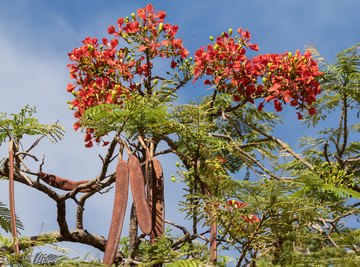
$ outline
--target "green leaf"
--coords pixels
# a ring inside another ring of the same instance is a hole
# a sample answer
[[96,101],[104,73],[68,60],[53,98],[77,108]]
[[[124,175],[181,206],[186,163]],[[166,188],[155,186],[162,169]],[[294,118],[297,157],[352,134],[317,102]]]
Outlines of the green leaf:
[[178,260],[178,261],[167,264],[165,264],[165,266],[172,267],[198,267],[205,266],[205,264],[204,264],[198,260],[194,259],[188,259],[186,260]]
[[64,131],[63,127],[62,127],[56,123],[54,124],[41,124],[37,119],[32,117],[35,112],[36,114],[36,109],[26,106],[17,114],[10,114],[10,118],[7,117],[6,113],[0,113],[0,146],[4,142],[7,137],[12,138],[16,141],[18,141],[24,137],[22,136],[28,135],[32,136],[37,135],[44,136],[53,142],[57,142],[63,137]]
[[[0,203],[0,226],[5,232],[10,233],[11,231],[11,222],[10,211],[1,201]],[[16,224],[18,229],[24,230],[24,228],[21,222],[17,216],[16,219]]]

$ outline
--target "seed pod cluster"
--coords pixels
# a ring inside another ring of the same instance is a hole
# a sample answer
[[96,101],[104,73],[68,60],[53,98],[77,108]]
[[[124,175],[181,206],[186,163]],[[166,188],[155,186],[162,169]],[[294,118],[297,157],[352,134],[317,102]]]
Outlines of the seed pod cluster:
[[107,265],[113,264],[117,251],[120,238],[125,215],[128,196],[129,176],[128,166],[126,160],[119,159],[116,170],[115,195],[113,209],[112,218],[109,232],[106,246],[104,256],[103,263]]

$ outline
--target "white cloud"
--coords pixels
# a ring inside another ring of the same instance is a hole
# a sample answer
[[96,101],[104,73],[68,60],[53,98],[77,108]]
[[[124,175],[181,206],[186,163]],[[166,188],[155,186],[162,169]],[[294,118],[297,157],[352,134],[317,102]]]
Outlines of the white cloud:
[[[25,105],[36,106],[38,111],[37,116],[42,123],[53,123],[58,120],[69,130],[63,141],[56,145],[45,140],[35,151],[37,157],[41,159],[42,155],[46,154],[44,170],[66,177],[77,180],[92,178],[99,173],[100,160],[97,155],[100,151],[92,150],[84,150],[82,133],[74,133],[72,129],[73,118],[71,112],[67,108],[66,100],[71,97],[65,90],[68,79],[68,72],[66,68],[67,60],[67,53],[59,53],[51,47],[52,42],[74,38],[74,32],[61,17],[57,16],[53,20],[55,27],[49,31],[45,31],[40,34],[38,30],[31,31],[31,27],[25,27],[27,18],[18,19],[16,23],[0,18],[0,28],[5,30],[0,30],[0,42],[1,46],[0,53],[0,92],[2,96],[0,100],[1,112],[16,113]],[[55,202],[35,190],[16,183],[16,206],[18,215],[22,220],[25,226],[24,235],[34,235],[44,232],[57,230],[55,207]],[[0,201],[6,203],[8,194],[6,181],[0,181]],[[97,226],[102,217],[95,216],[89,223]],[[3,145],[0,153],[1,157],[6,156],[7,145]],[[106,203],[94,206],[100,210],[108,210],[102,208]],[[73,211],[70,207],[68,217],[73,216]],[[21,36],[13,35],[14,32],[22,32]],[[38,164],[29,163],[30,166],[38,166]],[[68,220],[74,223],[74,218]],[[112,212],[109,207],[108,212]]]

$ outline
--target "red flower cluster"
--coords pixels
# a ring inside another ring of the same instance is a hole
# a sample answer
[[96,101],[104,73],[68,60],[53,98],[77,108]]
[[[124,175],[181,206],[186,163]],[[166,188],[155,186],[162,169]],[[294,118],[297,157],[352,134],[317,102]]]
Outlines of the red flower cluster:
[[[220,92],[231,94],[235,101],[247,101],[254,104],[254,99],[263,99],[259,106],[260,111],[263,107],[265,102],[273,101],[276,111],[282,111],[282,104],[290,103],[290,105],[297,107],[300,111],[308,107],[309,114],[313,114],[317,111],[310,105],[315,101],[316,95],[320,93],[320,86],[316,78],[322,74],[319,70],[317,63],[311,58],[311,54],[308,50],[303,56],[298,50],[293,56],[292,53],[278,54],[270,54],[260,55],[250,59],[246,57],[246,48],[257,51],[259,46],[250,43],[250,33],[239,28],[237,31],[239,36],[231,37],[231,34],[224,33],[214,41],[214,44],[209,44],[206,49],[201,47],[195,54],[194,80],[204,76],[211,76],[203,82],[207,85],[213,85]],[[299,111],[297,116],[301,119],[301,114]]]
[[194,81],[203,76],[204,75],[210,76],[210,78],[205,80],[203,84],[214,85],[219,91],[232,94],[235,100],[240,100],[240,95],[250,100],[253,98],[253,93],[258,89],[254,86],[257,77],[254,75],[253,66],[246,56],[246,47],[256,51],[258,50],[258,45],[250,43],[250,33],[240,28],[236,31],[240,34],[234,38],[230,35],[224,32],[221,36],[217,37],[213,45],[209,44],[205,50],[205,48],[201,48],[195,52]]
[[[145,86],[147,90],[143,94],[151,93],[154,86],[150,78],[154,57],[168,58],[172,69],[177,67],[177,59],[186,57],[190,54],[184,47],[181,39],[175,37],[179,26],[163,23],[167,13],[163,11],[156,11],[150,3],[129,17],[118,19],[117,26],[108,26],[108,33],[113,36],[109,41],[106,37],[99,41],[95,38],[86,37],[82,46],[68,53],[72,63],[68,65],[70,76],[75,82],[67,84],[67,91],[73,94],[75,98],[70,103],[70,107],[75,110],[74,116],[77,120],[74,125],[75,130],[82,126],[81,119],[87,108],[106,103],[122,105],[124,100],[134,93],[142,92],[140,87]],[[317,111],[311,106],[320,90],[320,86],[316,79],[321,74],[309,51],[303,55],[297,51],[294,56],[290,53],[282,54],[268,54],[256,56],[252,59],[247,58],[246,54],[247,48],[258,52],[258,46],[250,42],[251,37],[250,33],[239,28],[236,36],[232,38],[232,30],[217,37],[213,44],[209,44],[206,48],[201,48],[195,52],[194,75],[194,81],[202,77],[207,76],[203,83],[213,86],[220,92],[230,94],[237,101],[254,103],[254,99],[260,99],[258,109],[261,110],[266,102],[273,102],[276,111],[281,111],[283,104],[289,103],[299,110],[298,117],[302,118],[300,111],[307,109],[311,115]],[[101,139],[94,137],[93,129],[87,128],[85,137],[86,147],[92,147],[94,138],[98,143]],[[131,46],[119,47],[121,38]]]
[[154,8],[150,3],[146,7],[137,11],[137,16],[132,13],[132,21],[122,18],[120,18],[117,22],[118,29],[116,30],[115,26],[110,26],[108,29],[108,33],[116,36],[120,36],[132,44],[134,42],[140,52],[147,51],[147,56],[152,59],[157,56],[164,57],[175,57],[180,56],[183,58],[187,57],[189,53],[183,46],[182,40],[175,37],[179,26],[170,24],[164,24],[163,22],[167,14],[163,11],[156,12]]
[[[67,87],[67,91],[73,94],[75,98],[70,103],[70,107],[75,110],[74,116],[78,119],[73,126],[76,131],[81,125],[80,120],[87,108],[105,103],[109,103],[122,105],[124,99],[137,89],[136,82],[141,81],[147,78],[153,66],[151,60],[158,56],[164,58],[172,58],[170,68],[178,67],[174,59],[178,57],[185,58],[189,53],[184,47],[181,39],[175,38],[179,26],[163,23],[166,13],[163,11],[155,11],[152,5],[148,4],[145,8],[137,10],[137,16],[133,13],[130,18],[120,18],[117,22],[117,28],[111,25],[108,29],[109,34],[113,35],[112,39],[103,38],[101,42],[94,38],[87,37],[83,42],[83,45],[69,53],[69,58],[73,63],[68,65],[70,73],[70,78],[74,80],[74,83],[69,83]],[[87,128],[85,137],[86,147],[92,147],[94,138],[93,129]],[[120,38],[124,39],[127,43],[132,44],[130,48],[126,47],[118,48]],[[100,141],[100,138],[95,138],[96,143]]]
[[[307,50],[303,55],[297,50],[294,56],[291,52],[283,54],[269,54],[257,56],[253,60],[253,64],[256,68],[261,70],[260,74],[265,88],[264,98],[263,102],[259,105],[259,109],[261,110],[265,102],[273,101],[276,111],[282,111],[282,104],[290,103],[290,105],[296,107],[301,110],[308,108],[309,115],[314,115],[316,112],[315,108],[310,106],[316,99],[316,95],[320,94],[320,85],[316,78],[322,74],[319,70],[318,65],[311,57],[311,53]],[[299,120],[302,118],[301,113],[297,112]]]
[[[235,209],[239,209],[243,208],[247,206],[247,203],[242,202],[234,200],[228,200],[228,205],[233,208]],[[245,220],[248,223],[256,223],[260,221],[259,217],[253,214],[248,214],[250,215],[241,215],[241,218]]]

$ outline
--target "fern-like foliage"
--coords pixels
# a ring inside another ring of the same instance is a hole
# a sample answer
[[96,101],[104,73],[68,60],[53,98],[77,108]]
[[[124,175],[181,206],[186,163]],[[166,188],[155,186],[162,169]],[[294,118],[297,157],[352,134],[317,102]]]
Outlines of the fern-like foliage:
[[33,264],[44,266],[55,266],[60,262],[64,260],[68,260],[68,258],[62,255],[50,254],[46,254],[41,252],[37,252],[33,257],[33,261],[32,259]]
[[360,43],[358,43],[353,46],[343,51],[336,56],[336,60],[334,64],[328,64],[315,48],[311,48],[311,51],[318,61],[322,63],[324,74],[320,79],[321,87],[323,93],[320,98],[318,98],[315,104],[317,111],[316,115],[307,117],[307,123],[315,125],[320,121],[324,120],[328,117],[329,113],[333,111],[339,106],[343,105],[343,101],[346,97],[347,101],[346,105],[348,108],[355,109],[359,111],[360,105]]
[[116,132],[121,129],[127,134],[128,138],[135,138],[139,133],[145,136],[152,136],[160,133],[167,132],[168,119],[167,108],[164,104],[160,103],[156,98],[152,97],[147,98],[136,96],[132,98],[124,101],[123,105],[108,104],[104,104],[92,107],[86,110],[81,120],[81,123],[83,127],[95,129],[96,136],[100,137],[109,133],[110,132]]
[[[11,231],[11,224],[10,215],[10,211],[6,206],[6,205],[1,202],[0,203],[0,228],[2,228],[5,232],[10,233]],[[17,228],[23,230],[24,228],[20,220],[16,216],[16,222]]]
[[165,265],[165,266],[170,267],[200,267],[205,266],[205,264],[198,260],[194,259],[189,259],[185,260],[178,260],[178,261],[166,264]]
[[33,249],[23,251],[21,255],[16,256],[9,254],[4,257],[7,267],[48,267],[52,266],[71,267],[77,266],[82,267],[97,267],[95,266],[104,267],[105,265],[98,261],[82,259],[77,257],[75,258],[70,258],[63,254],[47,254],[42,252],[38,252],[34,254],[32,254]]
[[53,142],[57,142],[62,138],[64,131],[63,127],[62,127],[56,123],[54,124],[41,124],[38,119],[33,117],[36,112],[36,108],[30,108],[29,106],[25,106],[18,114],[12,114],[8,117],[6,113],[0,113],[0,145],[5,141],[6,137],[13,138],[16,142],[26,135],[34,136],[35,135],[45,136],[46,137]]

